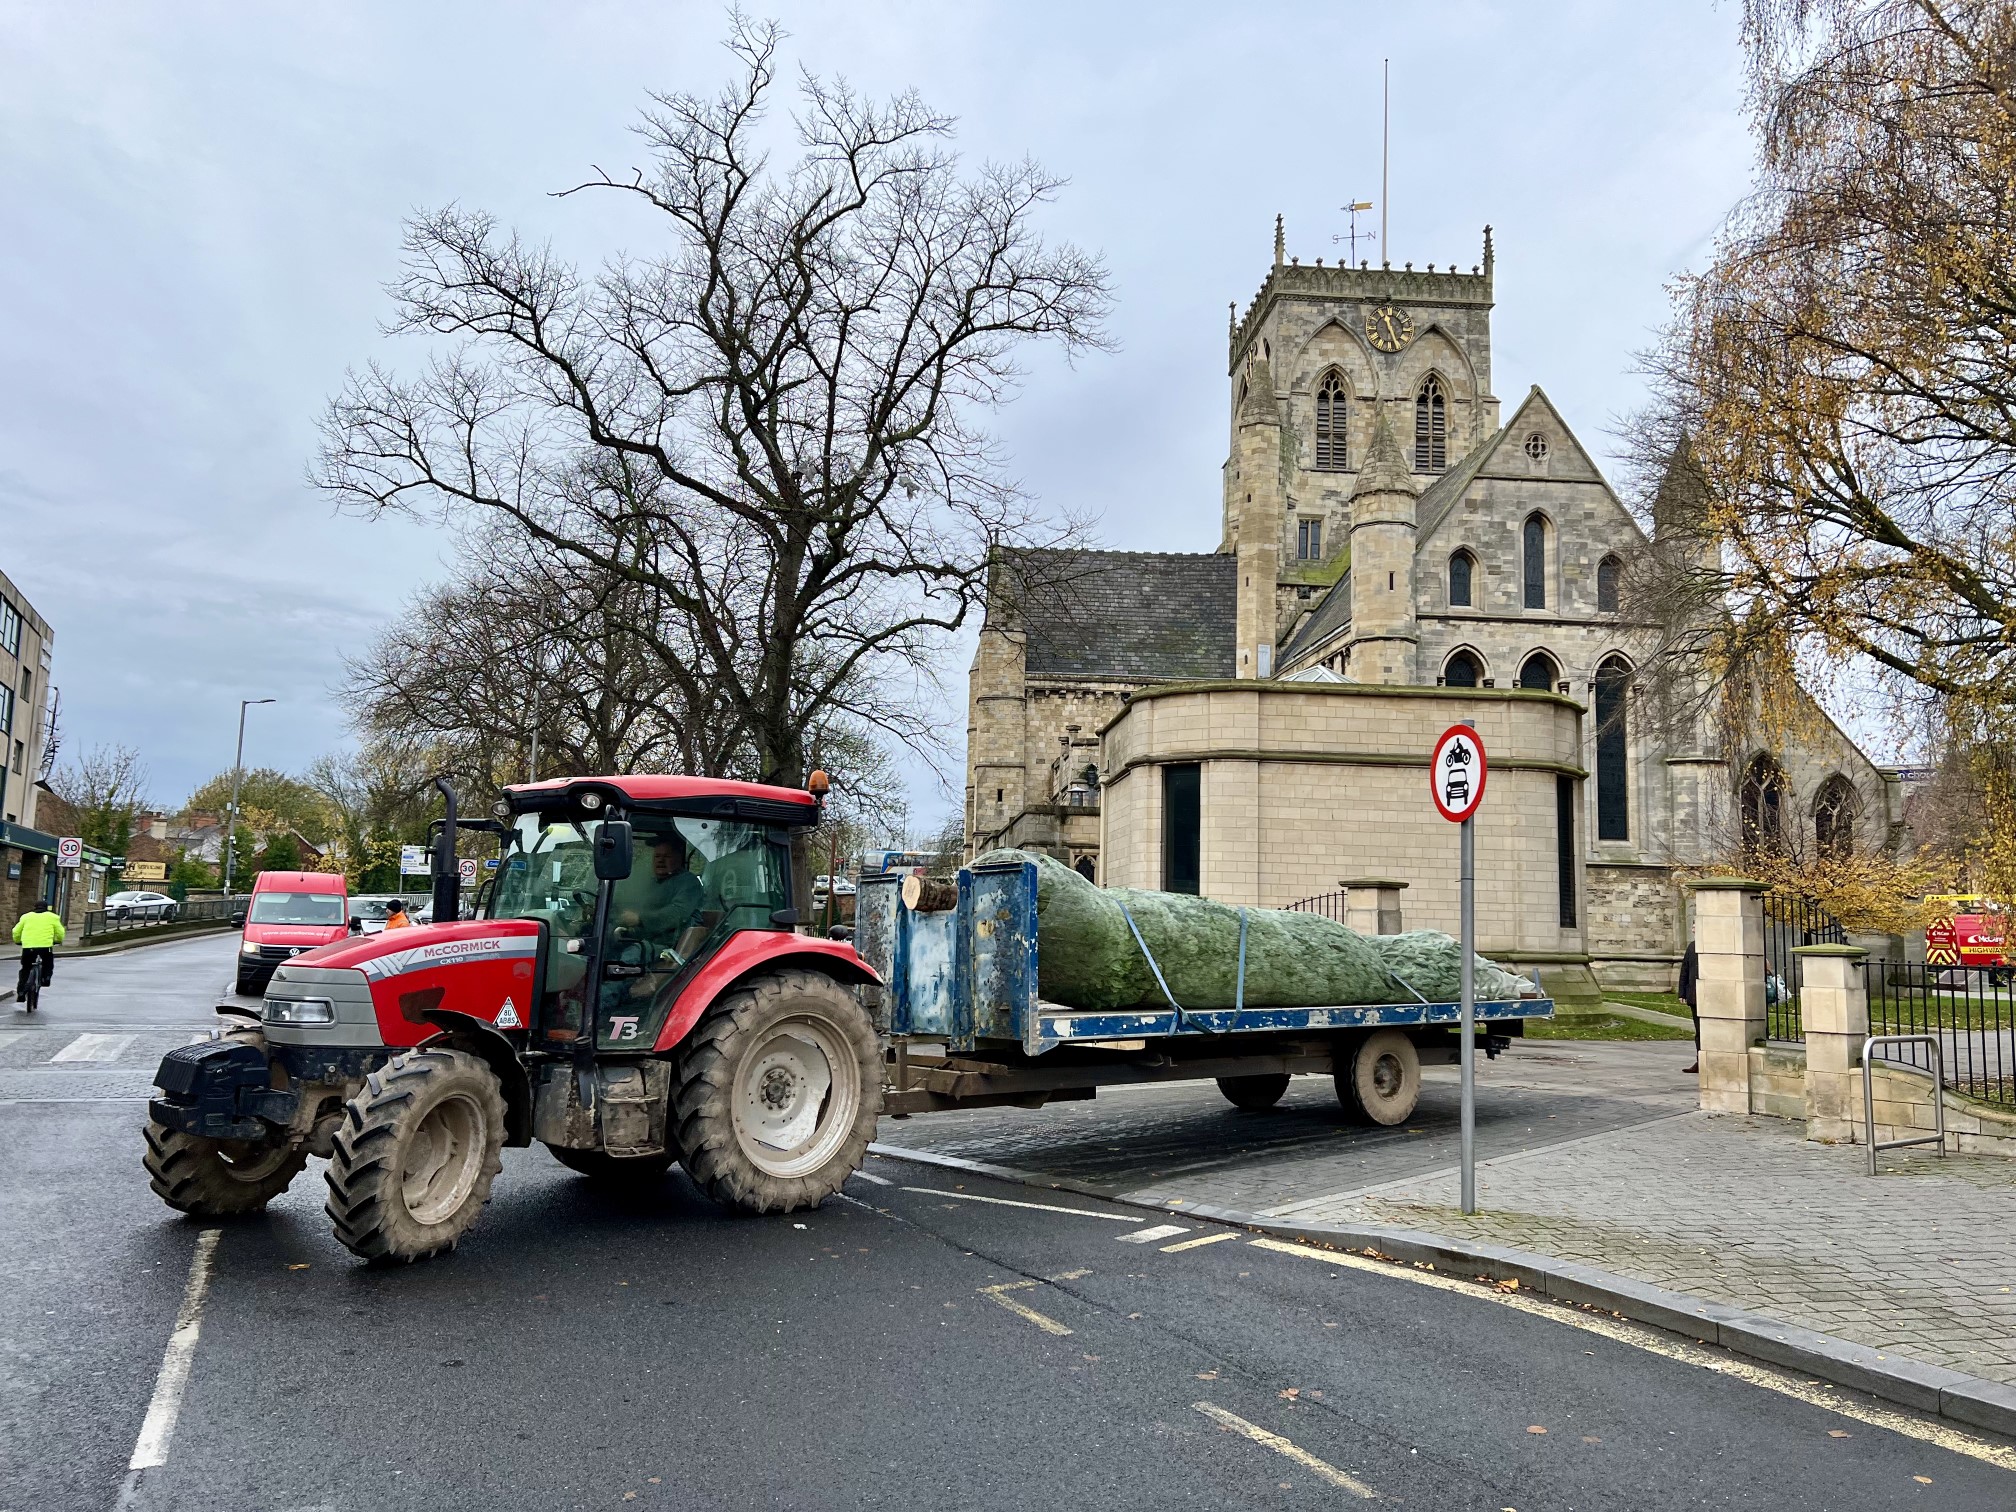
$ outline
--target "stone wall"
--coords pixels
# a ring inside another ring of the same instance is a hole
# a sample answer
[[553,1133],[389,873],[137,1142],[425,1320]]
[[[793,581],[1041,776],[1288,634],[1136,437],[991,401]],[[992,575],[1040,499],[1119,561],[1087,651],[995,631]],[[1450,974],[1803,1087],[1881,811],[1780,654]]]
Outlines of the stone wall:
[[1203,892],[1230,904],[1277,906],[1338,889],[1343,878],[1378,876],[1406,881],[1405,926],[1453,931],[1457,926],[1457,831],[1430,805],[1427,760],[1436,736],[1460,717],[1474,717],[1493,763],[1478,820],[1478,938],[1483,951],[1580,961],[1587,955],[1583,926],[1560,924],[1556,860],[1556,778],[1564,774],[1577,783],[1577,707],[1567,699],[1536,693],[1251,682],[1182,685],[1139,692],[1104,732],[1103,883],[1152,888],[1162,885],[1162,768],[1171,763],[1198,762],[1202,772]]
[[1622,990],[1671,991],[1675,986],[1679,961],[1685,947],[1683,894],[1671,867],[1633,863],[1620,864],[1588,861],[1585,870],[1588,917],[1587,934],[1591,964],[1601,985]]

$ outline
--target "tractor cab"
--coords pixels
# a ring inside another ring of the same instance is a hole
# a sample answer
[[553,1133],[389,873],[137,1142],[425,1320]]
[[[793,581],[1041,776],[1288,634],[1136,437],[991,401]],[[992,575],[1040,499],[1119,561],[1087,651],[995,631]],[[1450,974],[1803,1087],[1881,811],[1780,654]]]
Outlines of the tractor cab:
[[793,931],[799,917],[791,905],[790,841],[818,820],[817,800],[787,801],[778,789],[721,781],[662,777],[549,783],[510,789],[499,808],[508,836],[486,912],[490,918],[531,920],[540,924],[544,970],[529,1024],[533,1047],[557,1052],[578,1046],[585,1034],[597,1051],[648,1052],[655,1048],[683,985],[734,936],[746,931]]

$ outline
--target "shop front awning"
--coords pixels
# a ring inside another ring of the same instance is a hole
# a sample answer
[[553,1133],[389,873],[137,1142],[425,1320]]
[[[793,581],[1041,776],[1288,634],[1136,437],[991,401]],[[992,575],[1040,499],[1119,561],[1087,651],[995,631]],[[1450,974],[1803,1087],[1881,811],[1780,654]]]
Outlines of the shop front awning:
[[9,848],[51,856],[57,855],[58,842],[57,838],[21,824],[10,822],[0,822],[0,847]]

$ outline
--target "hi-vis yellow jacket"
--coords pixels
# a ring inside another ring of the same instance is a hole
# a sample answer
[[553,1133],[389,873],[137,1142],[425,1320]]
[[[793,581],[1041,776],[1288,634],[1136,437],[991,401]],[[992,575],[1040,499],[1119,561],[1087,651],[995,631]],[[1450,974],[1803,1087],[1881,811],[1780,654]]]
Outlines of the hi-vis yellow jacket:
[[12,940],[26,948],[46,948],[62,942],[64,938],[64,929],[61,917],[52,911],[36,911],[23,914],[12,930]]

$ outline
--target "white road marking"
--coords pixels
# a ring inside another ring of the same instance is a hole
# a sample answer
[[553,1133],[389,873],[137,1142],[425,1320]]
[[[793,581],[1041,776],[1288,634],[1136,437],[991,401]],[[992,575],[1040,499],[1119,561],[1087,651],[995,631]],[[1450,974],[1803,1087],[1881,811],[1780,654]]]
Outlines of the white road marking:
[[1190,1231],[1186,1225],[1163,1224],[1143,1228],[1124,1236],[1118,1236],[1117,1242],[1136,1244],[1145,1244],[1173,1237]]
[[895,1184],[889,1180],[865,1171],[856,1171],[852,1173],[853,1177],[863,1180],[875,1185],[887,1187]]
[[130,1034],[120,1035],[85,1033],[79,1035],[61,1050],[51,1057],[51,1063],[82,1062],[115,1062],[123,1052],[134,1043],[136,1036]]
[[1178,1253],[1245,1236],[1235,1231],[1220,1231],[1172,1244],[1161,1246],[1161,1253]]
[[1134,1224],[1140,1222],[1137,1214],[1113,1214],[1053,1205],[989,1197],[953,1191],[905,1186],[902,1191],[956,1200],[1045,1211]]
[[183,1299],[158,1373],[155,1388],[129,1462],[129,1473],[118,1504],[122,1507],[131,1505],[137,1496],[140,1472],[164,1465],[187,1385],[200,1330],[200,1323],[221,1230],[211,1228],[199,1234]]
[[1030,1321],[1044,1331],[1056,1336],[1068,1336],[1075,1332],[1071,1328],[1029,1307],[1005,1293],[1037,1286],[1038,1282],[1030,1280],[979,1288],[980,1294],[987,1296],[1008,1310]]
[[1253,1246],[1342,1268],[1358,1270],[1464,1295],[1526,1313],[1729,1377],[2007,1470],[2016,1471],[2016,1450],[1875,1402],[1864,1402],[1836,1394],[1846,1389],[1804,1381],[1642,1325],[1528,1295],[1497,1291],[1472,1282],[1385,1261],[1271,1238],[1251,1240]]
[[1200,1401],[1193,1404],[1193,1408],[1228,1429],[1283,1456],[1315,1474],[1324,1481],[1361,1499],[1377,1499],[1377,1493],[1369,1486],[1279,1435],[1246,1420],[1213,1403]]

